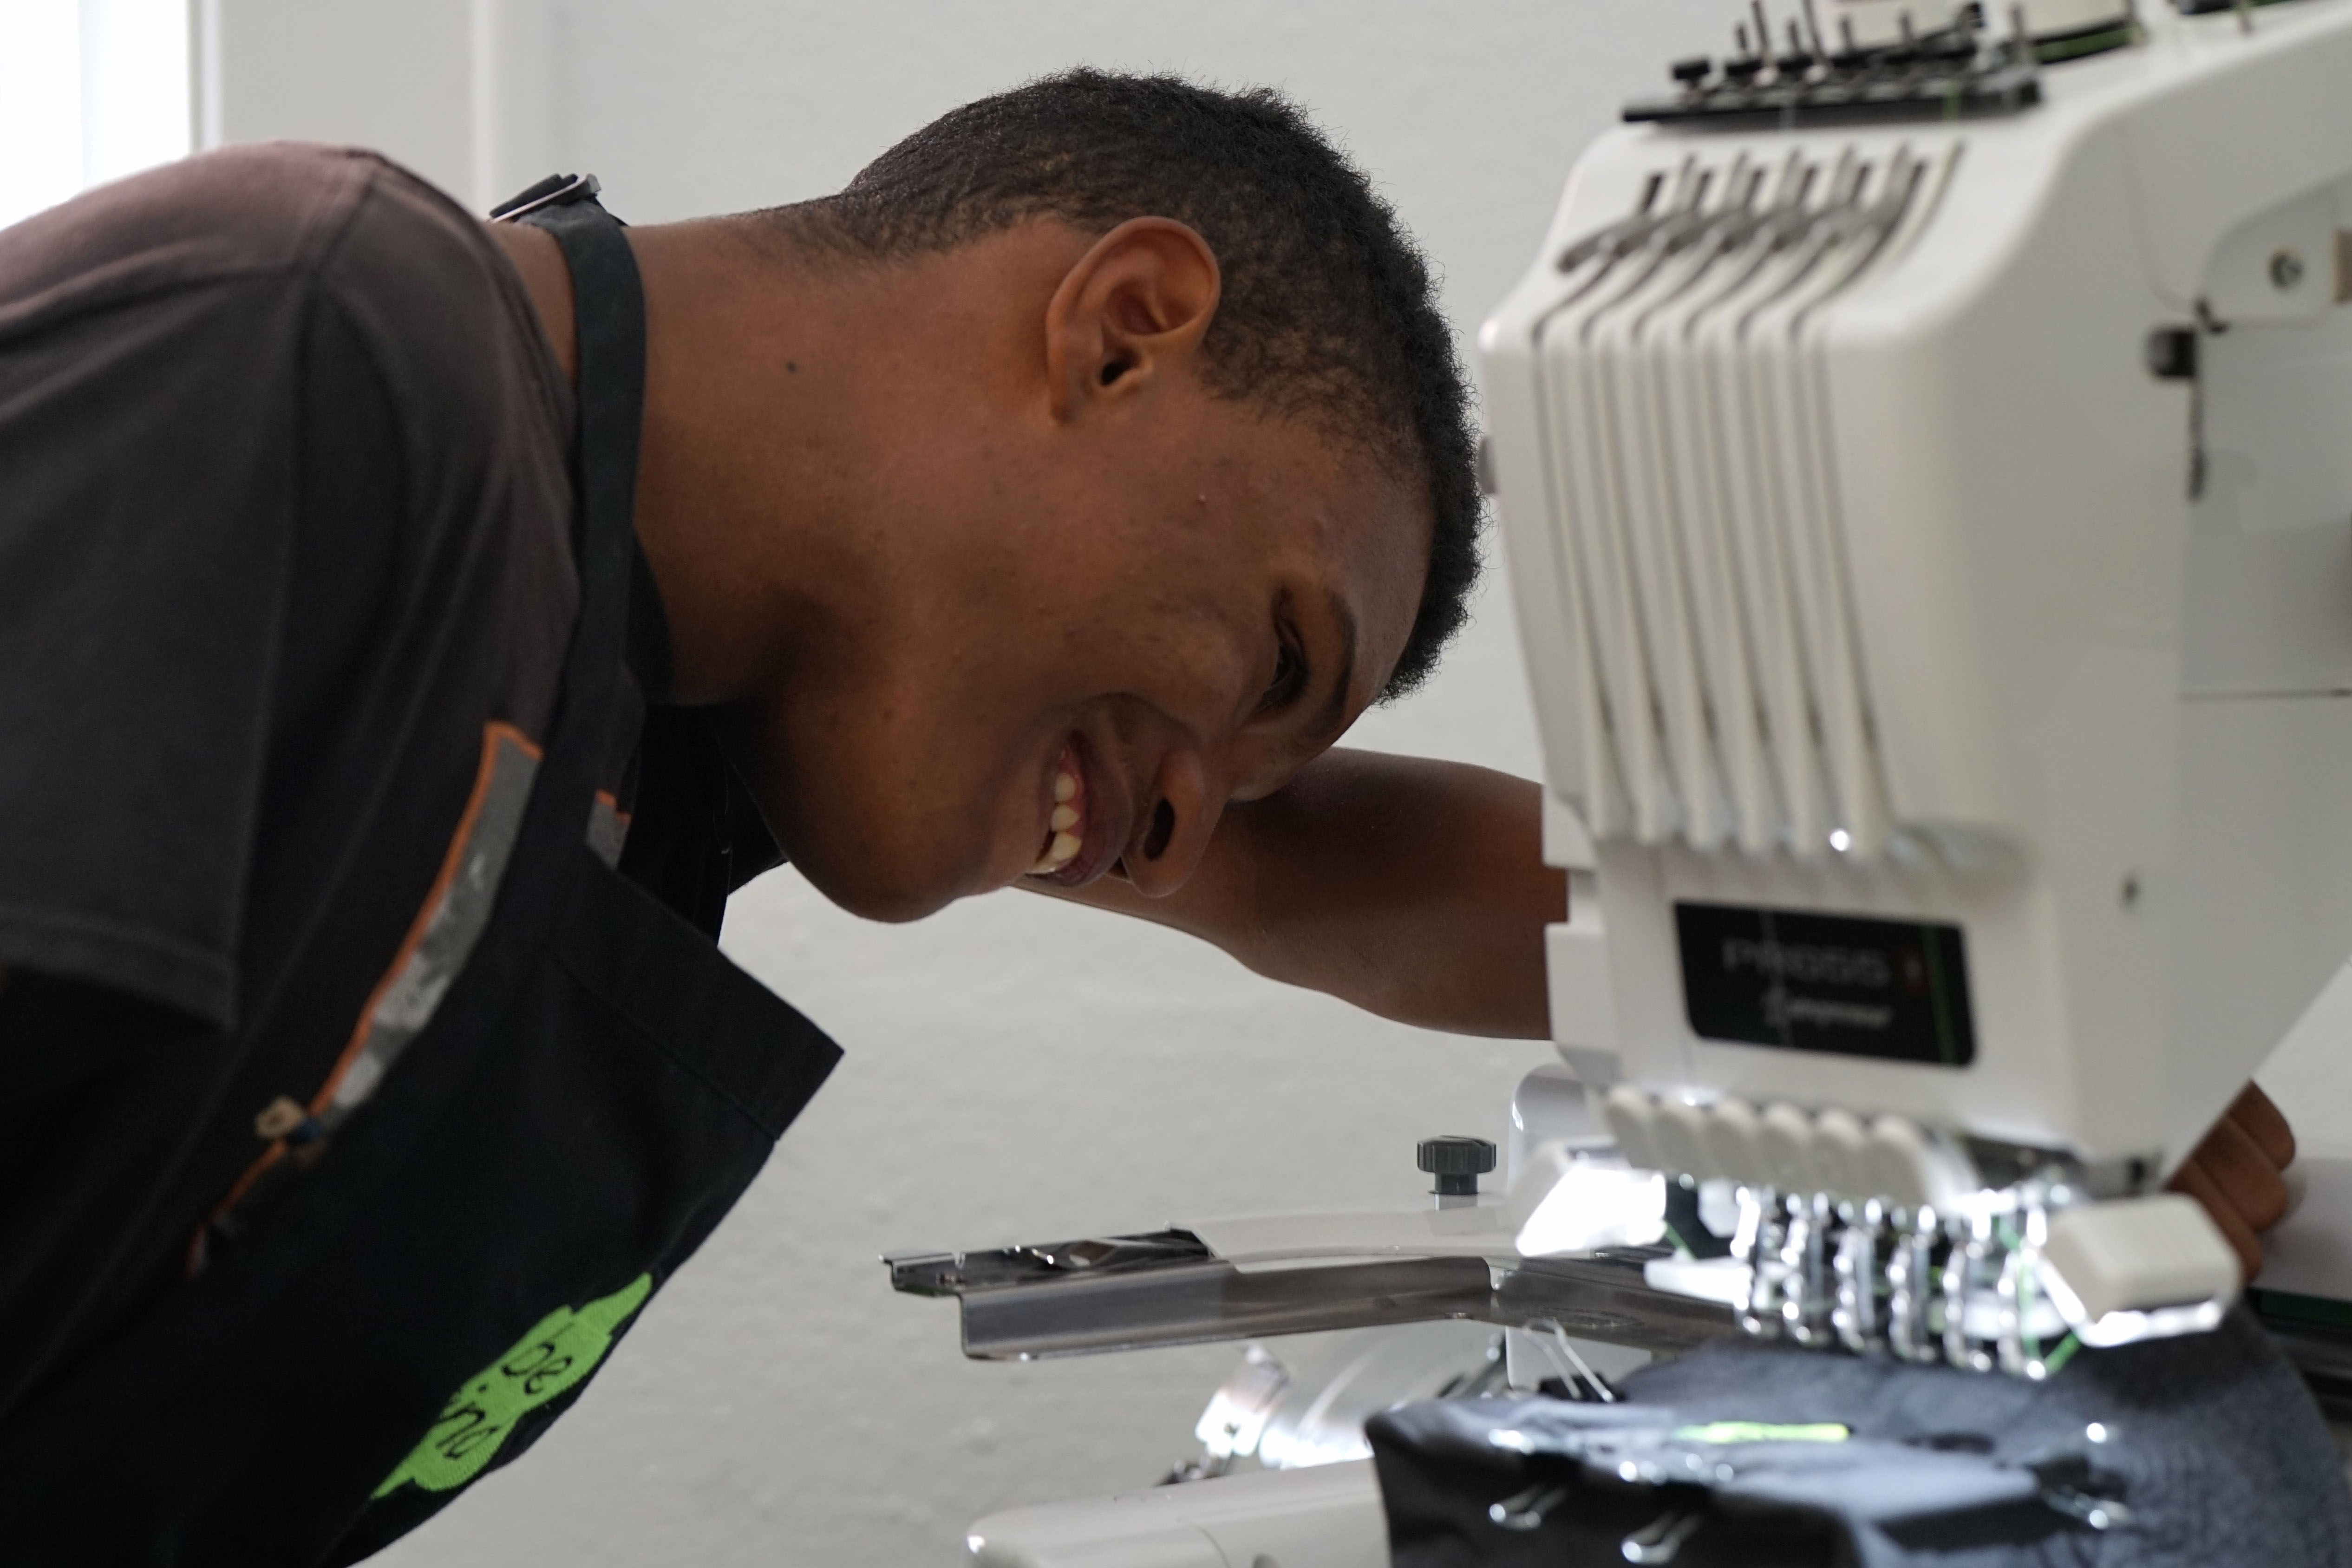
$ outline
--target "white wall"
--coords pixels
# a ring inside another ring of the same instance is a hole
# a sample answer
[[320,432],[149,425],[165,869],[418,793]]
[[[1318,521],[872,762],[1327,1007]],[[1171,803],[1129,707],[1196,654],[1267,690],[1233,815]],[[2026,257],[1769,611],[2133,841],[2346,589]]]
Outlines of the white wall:
[[472,201],[475,178],[473,5],[467,0],[190,0],[195,18],[199,139],[205,145],[286,138],[353,143],[381,148],[441,185]]
[[[382,1561],[392,1564],[950,1563],[971,1519],[1003,1505],[1134,1485],[1191,1451],[1190,1425],[1234,1352],[1220,1347],[1013,1367],[961,1361],[951,1305],[890,1296],[875,1257],[885,1250],[1045,1239],[1285,1204],[1401,1199],[1423,1188],[1409,1156],[1415,1137],[1454,1130],[1500,1137],[1508,1089],[1544,1047],[1455,1040],[1380,1023],[1326,999],[1267,985],[1186,939],[1013,893],[963,906],[914,928],[867,927],[830,910],[786,873],[748,889],[730,913],[729,950],[843,1039],[848,1058],[738,1211],[645,1316],[576,1410],[525,1461],[493,1478]],[[1724,50],[1731,0],[1289,0],[1282,5],[1115,0],[924,0],[888,6],[720,0],[424,0],[395,9],[342,0],[223,0],[222,123],[230,139],[285,133],[372,140],[482,204],[559,164],[599,173],[614,210],[638,222],[772,204],[832,190],[881,147],[960,101],[1073,62],[1171,69],[1289,89],[1371,170],[1445,271],[1447,306],[1465,338],[1530,257],[1573,156],[1630,92],[1659,87],[1669,57]],[[1412,701],[1367,719],[1353,740],[1531,772],[1538,763],[1506,599],[1491,590],[1440,678]]]

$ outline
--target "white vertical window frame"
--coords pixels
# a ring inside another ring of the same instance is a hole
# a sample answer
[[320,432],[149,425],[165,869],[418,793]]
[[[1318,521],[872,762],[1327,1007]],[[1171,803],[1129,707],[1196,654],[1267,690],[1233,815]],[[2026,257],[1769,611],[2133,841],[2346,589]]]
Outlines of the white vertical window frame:
[[186,0],[189,61],[189,138],[192,150],[206,152],[223,145],[222,0]]
[[554,129],[559,41],[556,0],[470,0],[471,195],[482,211],[551,171],[558,161]]

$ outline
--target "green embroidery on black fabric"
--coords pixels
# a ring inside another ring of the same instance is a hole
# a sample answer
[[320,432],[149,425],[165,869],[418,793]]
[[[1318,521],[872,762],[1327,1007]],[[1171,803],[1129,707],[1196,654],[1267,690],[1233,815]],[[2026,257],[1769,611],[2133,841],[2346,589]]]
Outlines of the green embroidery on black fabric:
[[1675,1429],[1673,1436],[1678,1439],[1715,1445],[1779,1442],[1843,1442],[1851,1436],[1850,1429],[1842,1424],[1823,1423],[1784,1425],[1733,1421],[1721,1421]]
[[610,1351],[617,1329],[651,1294],[650,1274],[643,1275],[619,1291],[578,1308],[561,1307],[538,1322],[515,1346],[454,1394],[424,1439],[372,1495],[379,1500],[411,1480],[425,1491],[453,1491],[470,1482],[489,1464],[518,1421],[584,1380]]

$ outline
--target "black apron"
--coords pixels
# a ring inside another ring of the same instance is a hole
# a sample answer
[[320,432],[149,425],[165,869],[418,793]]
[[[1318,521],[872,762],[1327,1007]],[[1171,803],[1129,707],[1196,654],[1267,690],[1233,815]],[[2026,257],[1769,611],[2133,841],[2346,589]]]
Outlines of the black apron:
[[[635,552],[632,518],[644,370],[643,297],[630,248],[585,180],[540,197],[528,218],[557,235],[575,283],[580,392],[575,460],[582,599],[552,725],[487,925],[429,1021],[325,1151],[194,1279],[16,1413],[0,1435],[0,1563],[302,1565],[357,1562],[437,1511],[482,1473],[522,1452],[576,1396],[612,1344],[733,1204],[840,1055],[831,1039],[719,953],[707,932],[598,858],[587,837],[622,672]],[[705,859],[726,854],[714,828],[695,827]],[[707,885],[685,892],[711,914]]]

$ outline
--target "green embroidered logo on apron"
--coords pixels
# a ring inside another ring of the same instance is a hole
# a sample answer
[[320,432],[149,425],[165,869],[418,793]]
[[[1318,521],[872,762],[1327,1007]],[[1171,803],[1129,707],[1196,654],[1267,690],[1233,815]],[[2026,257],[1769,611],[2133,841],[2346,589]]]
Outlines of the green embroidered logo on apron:
[[379,1500],[410,1480],[426,1491],[451,1491],[467,1485],[487,1467],[520,1419],[583,1381],[609,1352],[617,1328],[641,1306],[652,1290],[648,1273],[614,1293],[578,1308],[560,1307],[542,1320],[511,1349],[455,1394],[419,1445],[372,1495]]

